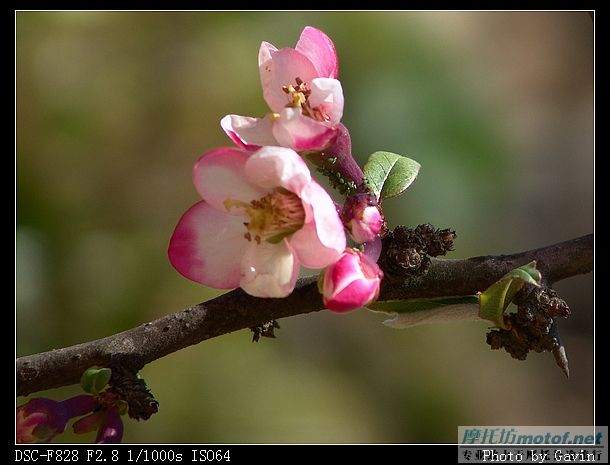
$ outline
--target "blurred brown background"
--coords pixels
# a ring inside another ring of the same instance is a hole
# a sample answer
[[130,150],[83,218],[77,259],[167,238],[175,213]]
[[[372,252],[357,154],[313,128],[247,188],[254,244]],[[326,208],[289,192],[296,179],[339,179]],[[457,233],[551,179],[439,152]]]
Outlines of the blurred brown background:
[[[17,21],[17,356],[106,336],[218,295],[181,277],[167,262],[166,245],[178,218],[198,197],[190,181],[191,165],[202,152],[229,143],[218,123],[224,114],[261,115],[267,111],[258,81],[257,52],[262,39],[279,46],[294,46],[305,24],[322,28],[336,43],[346,101],[344,122],[351,130],[355,152],[362,162],[372,151],[384,149],[411,156],[423,165],[419,179],[405,196],[383,205],[391,225],[429,222],[459,232],[452,258],[511,252],[540,246],[593,232],[593,27],[587,13],[373,13],[206,13],[18,12]],[[142,373],[160,403],[160,412],[147,422],[126,421],[126,442],[456,442],[458,425],[587,425],[593,423],[592,275],[571,279],[557,286],[574,314],[561,327],[573,374],[567,381],[549,354],[531,354],[525,364],[485,345],[486,323],[465,323],[394,330],[382,326],[380,315],[363,310],[340,316],[327,312],[282,320],[277,339],[253,344],[246,330],[178,352],[147,366]],[[60,398],[79,392],[75,386],[39,394]],[[63,435],[61,441],[92,441],[94,436]]]

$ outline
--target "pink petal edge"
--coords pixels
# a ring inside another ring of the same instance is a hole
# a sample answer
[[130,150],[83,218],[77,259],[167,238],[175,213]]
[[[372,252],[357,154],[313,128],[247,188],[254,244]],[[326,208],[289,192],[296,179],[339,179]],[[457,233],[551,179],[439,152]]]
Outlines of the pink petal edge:
[[263,41],[259,49],[258,60],[258,64],[259,68],[266,62],[271,59],[272,53],[276,52],[277,48],[269,42]]
[[279,145],[273,136],[271,115],[267,115],[262,118],[257,118],[235,115],[231,115],[227,115],[221,119],[221,126],[225,132],[237,145],[246,150],[250,151],[254,151],[264,146],[275,145]]
[[346,246],[346,240],[345,231],[333,201],[325,190],[317,182],[313,181],[300,193],[306,213],[306,224],[289,238],[290,244],[303,266],[316,269],[328,266],[335,262],[343,252]]
[[346,249],[345,253],[330,267],[326,271],[323,287],[324,295],[333,298],[347,287],[353,282],[357,280],[362,280],[366,279],[360,264],[359,256],[351,249]]
[[226,214],[214,208],[205,202],[201,201],[186,211],[179,221],[171,238],[168,249],[168,254],[170,262],[179,273],[189,279],[214,288],[226,289],[238,287],[240,279],[240,268],[241,258],[249,242],[243,237],[246,231],[243,225],[243,218]]
[[319,150],[324,148],[336,136],[336,130],[325,123],[317,121],[302,114],[300,109],[290,108],[284,108],[280,114],[280,117],[273,126],[273,134],[275,138],[282,146],[289,147],[297,151],[312,150]]
[[311,26],[307,26],[303,30],[299,39],[296,45],[296,50],[305,55],[312,63],[316,67],[319,76],[324,77],[337,78],[338,74],[338,59],[334,43],[325,33]]
[[322,186],[313,180],[309,185],[307,191],[302,192],[301,199],[311,205],[317,234],[319,240],[325,247],[333,249],[339,254],[343,252],[346,246],[346,239],[344,227],[332,199]]
[[379,284],[378,282],[374,281],[357,280],[353,282],[336,294],[331,299],[323,298],[324,305],[331,310],[338,311],[347,311],[356,309],[366,305],[375,298]]

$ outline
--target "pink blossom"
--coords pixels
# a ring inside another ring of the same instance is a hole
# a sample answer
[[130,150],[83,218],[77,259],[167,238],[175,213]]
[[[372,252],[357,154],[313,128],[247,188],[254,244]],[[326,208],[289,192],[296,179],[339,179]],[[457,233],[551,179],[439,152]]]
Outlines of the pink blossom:
[[344,223],[354,241],[358,243],[363,243],[371,241],[377,237],[383,228],[384,220],[377,202],[373,196],[369,194],[357,194],[347,198],[342,213]]
[[221,126],[234,142],[247,149],[254,149],[267,145],[281,146],[291,148],[297,151],[322,149],[336,136],[336,127],[342,118],[344,101],[341,83],[337,80],[338,70],[338,60],[334,45],[330,38],[320,30],[309,27],[305,27],[295,48],[278,48],[266,42],[261,43],[258,60],[260,77],[263,90],[263,95],[272,112],[261,119],[235,115],[227,115],[221,121]]
[[383,273],[377,265],[361,252],[355,249],[348,248],[335,263],[330,266],[320,275],[319,288],[323,295],[323,302],[327,308],[336,312],[344,312],[362,307],[374,301],[378,296]]
[[345,247],[346,241],[343,226],[331,198],[321,186],[312,180],[310,172],[302,158],[292,150],[280,147],[265,147],[252,154],[237,148],[220,148],[203,155],[195,164],[193,174],[195,187],[203,199],[188,210],[179,221],[170,241],[168,253],[172,265],[187,278],[211,287],[220,288],[242,287],[249,294],[260,297],[283,297],[292,293],[298,274],[299,264],[309,268],[323,268],[336,261]]

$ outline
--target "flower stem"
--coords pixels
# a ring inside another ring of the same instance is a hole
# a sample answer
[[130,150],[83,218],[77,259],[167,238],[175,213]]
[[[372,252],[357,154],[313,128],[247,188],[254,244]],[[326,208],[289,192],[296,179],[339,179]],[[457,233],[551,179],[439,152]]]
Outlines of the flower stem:
[[309,159],[318,166],[318,170],[323,174],[329,177],[331,184],[343,194],[350,195],[359,192],[366,192],[363,171],[353,157],[351,149],[351,138],[348,129],[342,124],[337,125],[337,135],[331,145],[326,149],[320,152],[307,153]]

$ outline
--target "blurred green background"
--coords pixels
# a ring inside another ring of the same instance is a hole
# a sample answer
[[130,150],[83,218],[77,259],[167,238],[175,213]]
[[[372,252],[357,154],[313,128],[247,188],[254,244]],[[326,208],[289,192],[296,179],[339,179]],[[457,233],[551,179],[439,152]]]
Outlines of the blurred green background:
[[[585,13],[411,13],[407,12],[301,13],[225,13],[17,12],[17,356],[107,336],[219,294],[180,277],[166,260],[166,244],[180,215],[199,198],[190,182],[191,165],[202,152],[229,142],[218,124],[224,114],[262,115],[267,111],[258,81],[257,52],[262,39],[279,46],[294,46],[304,25],[320,27],[335,40],[346,101],[344,122],[351,130],[355,152],[362,162],[372,151],[385,149],[411,156],[424,166],[408,194],[383,205],[391,225],[429,222],[459,232],[452,258],[511,252],[540,246],[593,232],[593,35],[591,18]],[[567,381],[549,354],[531,354],[526,363],[511,359],[505,352],[491,351],[485,342],[486,324],[473,322],[395,330],[384,327],[380,315],[363,310],[340,316],[327,312],[281,320],[277,339],[253,343],[247,330],[198,344],[148,365],[142,373],[160,403],[160,412],[147,422],[127,421],[124,442],[456,442],[458,425],[587,425],[593,423],[593,288],[591,275],[562,282],[557,286],[574,313],[561,327],[573,374]],[[75,386],[36,394],[62,398],[79,391]],[[60,441],[93,441],[93,436],[66,435]]]

